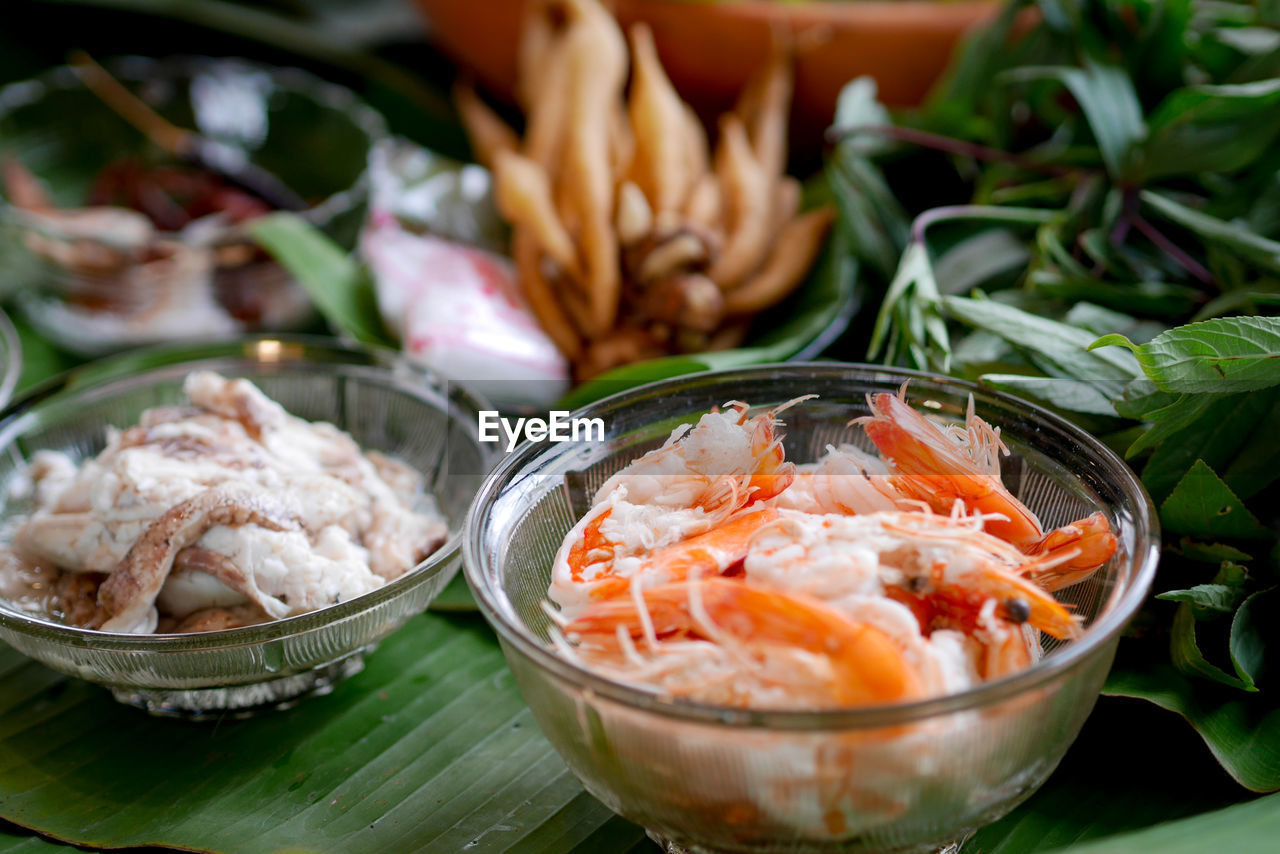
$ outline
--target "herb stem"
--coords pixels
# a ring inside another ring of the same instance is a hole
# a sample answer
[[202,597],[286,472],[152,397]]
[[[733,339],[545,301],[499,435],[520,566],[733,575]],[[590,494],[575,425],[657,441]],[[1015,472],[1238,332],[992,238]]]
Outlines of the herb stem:
[[1174,243],[1140,215],[1134,214],[1132,218],[1133,226],[1157,247],[1167,254],[1176,262],[1196,278],[1206,284],[1213,284],[1215,280],[1211,272]]
[[1134,221],[1137,209],[1138,195],[1136,191],[1131,188],[1124,191],[1122,210],[1109,237],[1109,242],[1113,247],[1118,248],[1123,244]]
[[912,128],[893,125],[859,125],[853,127],[829,129],[827,136],[830,141],[836,142],[858,134],[872,134],[923,147],[980,160],[1005,162],[1033,171],[1055,176],[1078,174],[1080,169],[1042,162],[1018,154],[987,146]]
[[941,221],[964,219],[981,219],[1019,224],[1033,224],[1038,225],[1050,222],[1058,215],[1058,211],[981,205],[952,205],[931,208],[918,215],[912,225],[912,241],[924,244],[926,229]]

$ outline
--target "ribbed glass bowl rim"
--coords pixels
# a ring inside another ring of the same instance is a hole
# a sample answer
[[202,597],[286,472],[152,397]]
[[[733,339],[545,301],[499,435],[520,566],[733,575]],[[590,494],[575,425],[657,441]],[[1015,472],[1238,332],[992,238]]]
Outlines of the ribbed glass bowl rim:
[[[134,381],[151,371],[171,371],[184,365],[193,369],[231,360],[267,364],[306,364],[320,352],[332,357],[329,362],[314,362],[315,369],[346,366],[382,369],[428,385],[469,412],[474,422],[462,425],[465,435],[472,436],[476,412],[493,408],[476,392],[412,363],[390,350],[362,345],[349,345],[318,336],[259,334],[237,339],[142,348],[74,368],[41,384],[0,411],[0,454],[10,446],[3,438],[38,405],[53,399],[68,399],[124,381]],[[141,635],[106,632],[67,626],[29,616],[0,602],[0,628],[15,630],[27,636],[73,647],[130,652],[178,653],[258,645],[268,641],[297,636],[361,616],[431,580],[457,556],[466,531],[465,520],[443,546],[399,578],[379,588],[342,603],[304,614],[248,627],[200,633]],[[278,352],[299,358],[255,359],[252,354],[265,342],[279,343]],[[482,460],[491,460],[491,453],[476,442]],[[142,373],[129,372],[138,363],[148,364]]]
[[0,357],[3,361],[0,371],[0,408],[8,404],[20,379],[23,367],[23,354],[20,336],[9,317],[4,311],[0,309]]
[[1131,561],[1137,567],[1132,582],[1110,609],[1078,639],[1020,673],[955,694],[913,702],[861,708],[812,711],[742,709],[684,700],[664,699],[653,693],[605,678],[560,657],[523,628],[507,620],[487,582],[487,558],[480,538],[492,505],[506,483],[521,480],[524,467],[547,448],[546,443],[526,443],[495,468],[479,490],[469,510],[463,547],[464,575],[482,613],[504,641],[545,672],[584,691],[659,717],[684,722],[789,731],[816,731],[878,728],[988,706],[1041,686],[1068,673],[1113,640],[1142,605],[1154,577],[1160,550],[1158,517],[1148,493],[1120,457],[1096,439],[1053,412],[1017,397],[963,380],[913,370],[858,363],[826,362],[786,362],[691,374],[650,383],[611,395],[573,412],[572,417],[594,417],[643,396],[715,378],[727,385],[766,374],[807,380],[817,376],[843,377],[869,373],[951,387],[958,391],[977,393],[1017,408],[1063,432],[1101,457],[1120,479],[1118,486],[1132,498],[1137,539]]
[[[246,59],[187,55],[161,59],[132,55],[111,58],[106,64],[113,74],[127,81],[153,77],[190,76],[202,69],[221,66],[240,67],[267,74],[277,86],[305,95],[321,106],[345,114],[368,138],[365,165],[353,183],[295,214],[318,225],[351,208],[363,197],[368,184],[368,153],[389,136],[386,121],[380,113],[362,100],[351,90],[296,67],[270,65]],[[8,84],[0,89],[0,117],[16,108],[37,102],[53,90],[86,89],[75,69],[70,66],[57,66],[29,79]],[[8,215],[12,204],[0,195],[0,215]]]

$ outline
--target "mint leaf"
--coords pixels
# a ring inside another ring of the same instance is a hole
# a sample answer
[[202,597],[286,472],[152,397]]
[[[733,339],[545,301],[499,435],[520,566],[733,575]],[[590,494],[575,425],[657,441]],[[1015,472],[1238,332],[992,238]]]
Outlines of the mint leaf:
[[1208,464],[1241,499],[1248,499],[1280,476],[1280,443],[1268,432],[1267,425],[1280,423],[1272,419],[1280,400],[1280,388],[1245,394],[1198,396],[1209,402],[1196,418],[1156,446],[1141,473],[1144,484],[1157,502],[1164,500],[1198,458]]
[[1206,320],[1170,329],[1146,344],[1139,346],[1127,345],[1135,354],[1145,373],[1162,391],[1190,393],[1219,393],[1252,391],[1280,384],[1280,317],[1242,316]]
[[1088,345],[1090,350],[1111,346],[1122,346],[1133,353],[1147,376],[1159,390],[1174,393],[1222,393],[1250,391],[1280,385],[1280,317],[1240,316],[1206,320],[1177,327],[1162,333],[1146,344],[1137,345],[1121,334],[1105,335]]

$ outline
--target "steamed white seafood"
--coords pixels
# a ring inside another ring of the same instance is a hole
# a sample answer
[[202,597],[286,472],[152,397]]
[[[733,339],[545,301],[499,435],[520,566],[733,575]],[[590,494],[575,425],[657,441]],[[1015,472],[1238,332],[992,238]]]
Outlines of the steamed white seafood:
[[12,534],[6,573],[56,572],[46,606],[74,625],[118,632],[195,631],[246,625],[308,612],[354,598],[402,575],[444,542],[448,529],[423,490],[420,476],[403,464],[375,452],[363,453],[352,438],[334,426],[295,418],[247,381],[196,371],[183,385],[191,406],[153,408],[143,413],[138,426],[109,430],[106,449],[79,464],[59,451],[35,453],[27,476],[35,509]]

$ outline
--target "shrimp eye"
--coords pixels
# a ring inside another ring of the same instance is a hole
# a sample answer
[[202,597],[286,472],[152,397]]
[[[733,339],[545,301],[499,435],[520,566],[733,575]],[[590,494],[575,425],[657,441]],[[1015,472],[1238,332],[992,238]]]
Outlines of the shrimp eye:
[[1031,616],[1031,609],[1029,604],[1026,600],[1014,597],[1009,597],[1004,602],[1004,608],[1010,620],[1019,624],[1027,622]]
[[907,579],[906,586],[909,592],[917,594],[921,594],[927,592],[929,585],[929,579],[923,575],[916,575]]

